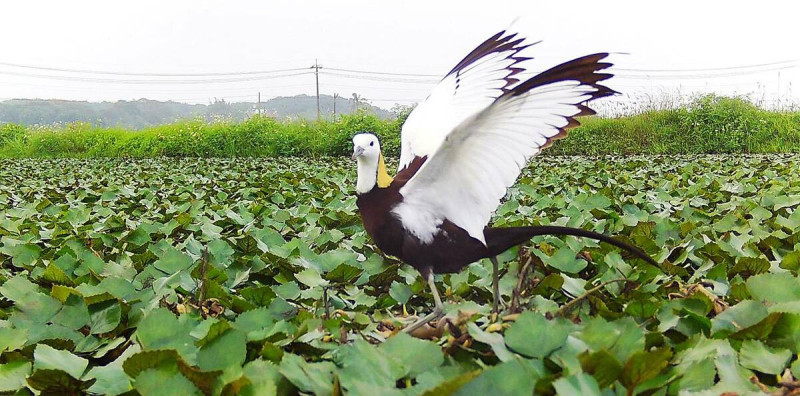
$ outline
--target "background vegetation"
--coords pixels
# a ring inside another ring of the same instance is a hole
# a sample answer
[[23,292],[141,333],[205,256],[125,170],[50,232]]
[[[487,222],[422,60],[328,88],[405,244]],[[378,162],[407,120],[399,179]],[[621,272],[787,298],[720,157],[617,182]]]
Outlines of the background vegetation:
[[[57,100],[25,99],[8,100],[0,102],[0,124],[11,123],[22,125],[53,125],[83,122],[102,127],[119,127],[127,129],[139,129],[173,122],[177,120],[198,118],[207,122],[214,122],[221,119],[240,122],[257,113],[281,119],[286,118],[316,118],[316,96],[297,95],[289,97],[278,97],[263,101],[260,106],[254,102],[227,102],[223,99],[210,99],[208,104],[190,104],[170,101],[166,102],[142,99],[132,101],[96,102]],[[394,117],[392,112],[371,105],[358,95],[350,97],[337,97],[336,102],[336,115],[353,113],[357,109],[363,109],[383,119]],[[322,94],[320,98],[320,108],[322,116],[331,118],[333,114],[334,100],[332,96]]]
[[[201,118],[146,128],[140,131],[109,127],[101,127],[86,123],[74,123],[56,127],[28,127],[17,124],[0,125],[0,156],[7,157],[235,157],[270,156],[345,156],[351,152],[351,135],[361,131],[373,131],[382,138],[384,151],[390,157],[398,154],[400,130],[407,112],[403,112],[395,119],[388,119],[363,111],[354,114],[341,116],[334,121],[278,120],[271,117],[255,116],[243,121],[209,121]],[[742,153],[800,152],[800,111],[770,111],[762,109],[743,99],[712,96],[705,96],[684,107],[668,109],[642,111],[628,116],[613,118],[590,117],[580,119],[583,125],[571,131],[569,138],[559,142],[546,152],[558,155],[657,154]]]

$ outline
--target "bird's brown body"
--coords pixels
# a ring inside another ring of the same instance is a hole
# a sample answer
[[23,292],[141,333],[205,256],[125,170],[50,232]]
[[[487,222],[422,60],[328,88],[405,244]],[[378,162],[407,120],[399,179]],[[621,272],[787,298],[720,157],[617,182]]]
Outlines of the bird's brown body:
[[401,171],[388,187],[382,188],[377,185],[367,193],[359,194],[356,202],[366,231],[381,250],[385,253],[396,257],[418,270],[426,278],[431,273],[451,273],[458,272],[466,266],[481,259],[493,257],[538,235],[570,235],[587,237],[603,241],[630,251],[646,260],[651,261],[650,257],[638,249],[604,235],[585,230],[555,226],[541,226],[496,228],[486,227],[484,233],[486,244],[472,237],[463,229],[445,219],[439,227],[439,231],[430,243],[424,243],[406,230],[399,219],[392,212],[392,208],[402,202],[403,198],[399,191],[424,162],[425,158],[415,158],[409,167]]

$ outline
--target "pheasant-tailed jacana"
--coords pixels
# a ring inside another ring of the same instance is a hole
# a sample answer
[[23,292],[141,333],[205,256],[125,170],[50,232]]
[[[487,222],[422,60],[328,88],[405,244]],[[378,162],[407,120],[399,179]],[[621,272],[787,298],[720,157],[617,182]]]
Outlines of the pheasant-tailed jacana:
[[532,45],[515,33],[501,31],[482,43],[457,64],[410,114],[402,128],[399,170],[393,179],[387,172],[378,137],[368,132],[353,137],[354,151],[352,156],[358,163],[357,203],[366,231],[383,252],[395,256],[419,270],[430,286],[435,302],[433,312],[405,329],[409,332],[443,315],[443,307],[433,280],[433,273],[456,273],[469,264],[488,257],[494,265],[493,290],[493,310],[498,312],[498,270],[497,255],[538,235],[571,235],[597,239],[631,251],[638,256],[654,264],[653,259],[639,249],[604,235],[581,229],[552,226],[493,228],[487,227],[490,217],[529,159],[558,139],[565,137],[567,129],[578,125],[576,117],[595,113],[587,106],[590,101],[616,93],[600,83],[613,75],[602,71],[612,65],[602,61],[609,54],[599,53],[585,56],[560,64],[522,81],[518,77],[529,59],[521,53]]

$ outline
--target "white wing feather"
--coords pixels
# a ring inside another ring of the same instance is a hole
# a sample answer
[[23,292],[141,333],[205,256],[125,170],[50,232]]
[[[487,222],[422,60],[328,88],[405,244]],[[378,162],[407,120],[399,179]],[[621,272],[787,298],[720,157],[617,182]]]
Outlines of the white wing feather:
[[[400,190],[404,200],[392,210],[401,220],[405,228],[424,243],[430,242],[437,232],[436,228],[445,218],[464,229],[473,237],[485,243],[483,231],[507,190],[515,181],[530,158],[540,152],[552,139],[563,136],[562,132],[574,122],[573,117],[590,112],[582,103],[614,92],[604,87],[586,83],[573,79],[565,79],[530,88],[516,95],[504,95],[488,107],[465,120],[447,134],[436,151]],[[604,75],[596,80],[608,78]]]
[[430,95],[413,110],[402,127],[401,142],[401,153],[398,170],[402,170],[417,156],[422,157],[432,155],[438,148],[448,133],[465,120],[487,107],[517,81],[513,76],[523,70],[521,64],[529,59],[519,54],[531,45],[524,42],[525,38],[519,38],[516,33],[508,33],[504,31],[492,37],[479,46],[455,67],[433,90]]

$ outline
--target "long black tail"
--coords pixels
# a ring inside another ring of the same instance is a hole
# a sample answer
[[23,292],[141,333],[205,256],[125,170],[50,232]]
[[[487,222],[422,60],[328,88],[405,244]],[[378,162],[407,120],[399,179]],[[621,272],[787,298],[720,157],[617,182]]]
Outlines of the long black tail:
[[606,235],[591,231],[578,228],[559,226],[527,226],[525,227],[487,228],[484,232],[488,248],[491,255],[497,255],[514,246],[522,243],[536,236],[547,235],[566,235],[590,238],[604,242],[628,251],[651,264],[658,266],[657,262],[645,252],[639,248]]

